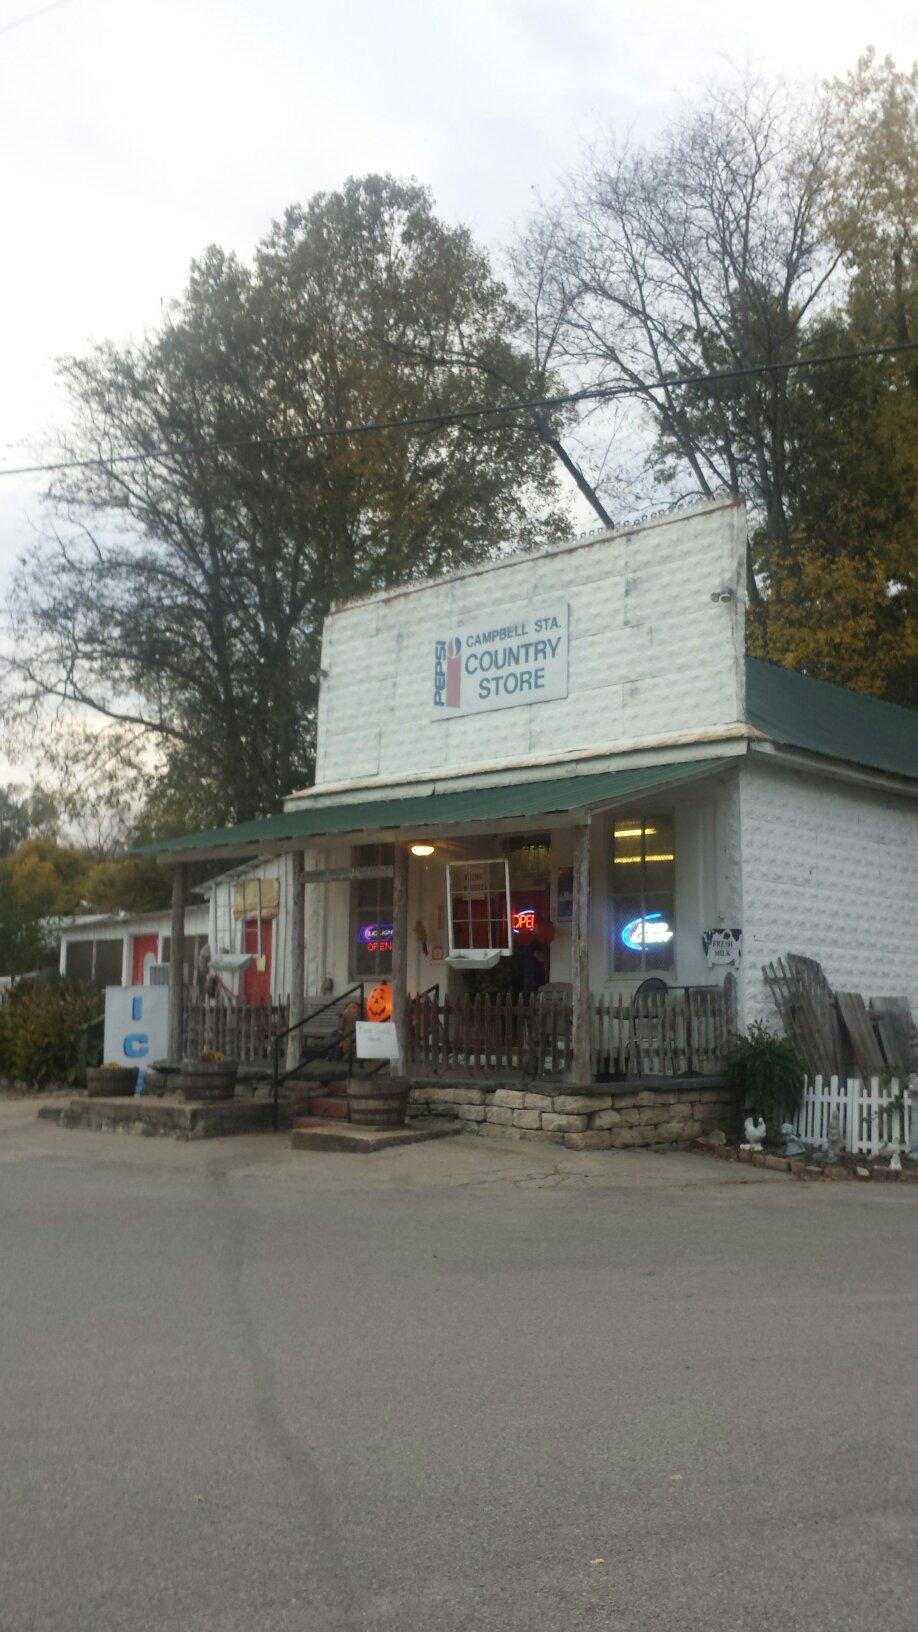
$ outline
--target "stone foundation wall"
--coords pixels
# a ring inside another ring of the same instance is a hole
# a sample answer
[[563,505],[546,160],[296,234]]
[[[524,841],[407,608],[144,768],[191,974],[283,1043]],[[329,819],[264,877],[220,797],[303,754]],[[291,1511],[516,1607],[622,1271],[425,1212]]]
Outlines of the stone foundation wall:
[[546,1091],[545,1087],[428,1083],[417,1083],[411,1087],[409,1116],[458,1117],[467,1132],[483,1136],[550,1142],[574,1149],[614,1149],[685,1143],[718,1127],[728,1134],[735,1133],[739,1123],[738,1091],[731,1086],[709,1087],[682,1085],[661,1089],[622,1085],[620,1091],[611,1084],[609,1093],[576,1093],[569,1090]]

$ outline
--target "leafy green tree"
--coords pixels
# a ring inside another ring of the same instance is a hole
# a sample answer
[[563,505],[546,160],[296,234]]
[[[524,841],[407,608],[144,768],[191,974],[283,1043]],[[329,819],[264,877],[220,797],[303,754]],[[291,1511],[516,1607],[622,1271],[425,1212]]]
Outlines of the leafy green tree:
[[94,912],[124,911],[136,913],[155,910],[167,906],[170,898],[170,876],[153,862],[141,857],[123,856],[101,860],[91,865],[86,876],[84,888],[86,899]]
[[[918,629],[915,616],[918,587],[918,401],[908,361],[880,360],[834,365],[796,380],[789,394],[788,408],[793,434],[793,480],[789,505],[790,538],[786,541],[771,540],[763,531],[755,539],[757,564],[767,591],[760,605],[749,610],[748,637],[750,650],[787,666],[894,701],[918,707]],[[851,331],[827,325],[823,340],[827,351],[848,349],[854,340]]]
[[848,75],[827,83],[830,137],[829,186],[825,200],[827,227],[842,250],[852,274],[850,305],[854,329],[867,341],[908,343],[918,334],[918,279],[915,256],[915,235],[918,218],[918,63],[900,71],[889,56],[878,62],[871,48]]
[[46,916],[34,902],[25,902],[15,887],[8,864],[4,860],[0,865],[0,975],[21,975],[53,966],[55,959],[53,935]]
[[[441,224],[423,187],[370,175],[288,211],[258,247],[252,265],[213,247],[193,264],[187,289],[156,332],[125,348],[105,343],[60,365],[75,417],[63,452],[91,463],[52,480],[55,531],[23,564],[14,594],[15,696],[20,708],[55,700],[138,729],[158,753],[157,768],[147,775],[150,811],[206,823],[245,818],[270,809],[311,776],[322,619],[333,603],[468,564],[506,545],[556,536],[567,528],[557,505],[555,453],[526,417],[428,425],[409,432],[305,441],[293,439],[323,426],[451,414],[471,404],[529,395],[542,380],[517,340],[519,315],[466,230]],[[129,465],[113,462],[123,450],[142,456]]]
[[0,858],[8,856],[25,840],[33,836],[54,837],[58,833],[60,821],[56,800],[41,787],[36,787],[25,793],[18,786],[0,787]]

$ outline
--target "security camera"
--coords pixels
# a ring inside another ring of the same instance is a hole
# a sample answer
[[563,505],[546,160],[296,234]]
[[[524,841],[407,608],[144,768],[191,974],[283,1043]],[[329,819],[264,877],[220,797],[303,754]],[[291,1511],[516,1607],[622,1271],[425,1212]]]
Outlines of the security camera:
[[712,592],[710,599],[712,603],[719,603],[728,604],[734,600],[735,597],[733,589],[726,589],[724,590]]

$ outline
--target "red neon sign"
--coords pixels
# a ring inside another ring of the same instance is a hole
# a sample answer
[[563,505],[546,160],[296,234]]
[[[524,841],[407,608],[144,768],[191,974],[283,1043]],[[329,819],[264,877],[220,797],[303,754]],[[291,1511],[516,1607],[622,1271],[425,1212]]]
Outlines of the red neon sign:
[[531,907],[513,912],[511,920],[512,929],[514,933],[529,932],[534,932],[537,920],[536,910]]

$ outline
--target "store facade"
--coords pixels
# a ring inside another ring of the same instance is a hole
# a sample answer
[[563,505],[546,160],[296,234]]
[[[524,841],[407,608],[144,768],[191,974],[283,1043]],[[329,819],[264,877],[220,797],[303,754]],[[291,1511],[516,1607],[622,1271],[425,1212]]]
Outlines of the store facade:
[[[719,1073],[730,1034],[769,1012],[761,962],[790,948],[821,958],[843,980],[875,979],[918,1000],[918,923],[896,905],[918,897],[918,734],[915,715],[745,658],[745,516],[740,503],[718,501],[372,598],[335,610],[325,626],[315,785],[290,797],[278,816],[162,846],[162,860],[278,857],[288,909],[275,926],[290,948],[291,1010],[389,983],[403,1064],[411,1072],[552,1075],[575,1085]],[[895,936],[869,933],[864,913],[897,925]]]

